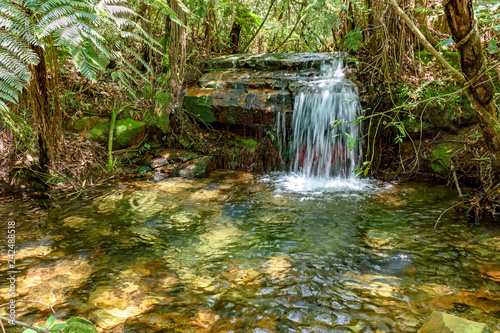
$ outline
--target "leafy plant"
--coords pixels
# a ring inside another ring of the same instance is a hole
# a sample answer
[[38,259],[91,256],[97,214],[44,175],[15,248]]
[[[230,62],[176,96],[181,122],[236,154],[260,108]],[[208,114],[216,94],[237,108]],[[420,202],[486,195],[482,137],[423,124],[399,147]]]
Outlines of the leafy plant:
[[344,42],[344,46],[345,46],[350,50],[356,52],[361,46],[361,42],[363,38],[361,33],[360,31],[360,27],[356,27],[355,29],[348,32],[345,38]]
[[[45,325],[40,327],[40,329],[45,330],[51,332],[60,332],[64,329],[65,329],[70,326],[69,325],[65,323],[61,323],[55,324],[55,319],[53,315],[51,315],[47,320]],[[37,333],[37,331],[33,329],[30,328],[25,330],[24,329],[23,333]]]

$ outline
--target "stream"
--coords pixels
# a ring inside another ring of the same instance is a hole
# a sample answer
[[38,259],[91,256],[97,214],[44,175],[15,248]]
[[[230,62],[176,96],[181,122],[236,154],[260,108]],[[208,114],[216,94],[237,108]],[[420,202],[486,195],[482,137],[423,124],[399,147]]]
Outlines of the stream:
[[[255,174],[217,170],[205,179],[169,178],[123,180],[59,201],[34,198],[0,200],[0,220],[16,222],[16,282],[17,300],[33,300],[52,305],[59,320],[79,315],[93,321],[101,332],[416,332],[433,310],[441,310],[500,329],[500,228],[498,224],[473,224],[461,213],[451,210],[443,215],[435,231],[434,226],[440,214],[458,199],[455,192],[446,187],[422,183],[391,184],[372,180],[306,178],[294,173]],[[50,309],[41,305],[17,302],[17,319],[41,324],[50,314]],[[7,243],[5,238],[0,244],[2,259],[1,304],[8,302]],[[2,223],[2,234],[7,235],[7,223]],[[6,324],[8,332],[18,331]]]

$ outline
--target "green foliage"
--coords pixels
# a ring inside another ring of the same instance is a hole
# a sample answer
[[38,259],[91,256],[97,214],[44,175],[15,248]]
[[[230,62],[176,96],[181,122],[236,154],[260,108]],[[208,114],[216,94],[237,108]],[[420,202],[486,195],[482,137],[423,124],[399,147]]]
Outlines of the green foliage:
[[484,1],[479,1],[473,5],[475,14],[481,26],[491,30],[500,31],[500,1],[496,0],[486,0]]
[[[45,325],[40,327],[40,329],[50,332],[62,332],[62,331],[70,333],[74,333],[76,331],[66,331],[69,326],[67,323],[62,323],[54,324],[55,320],[54,316],[51,315],[47,320]],[[35,330],[30,328],[23,331],[23,333],[37,333],[37,331]]]
[[0,107],[0,118],[4,123],[10,127],[12,131],[19,141],[21,141],[32,156],[34,155],[32,148],[34,147],[35,143],[35,137],[33,132],[24,119],[18,115],[12,112],[9,108],[5,107]]
[[138,24],[126,17],[134,15],[132,10],[122,5],[120,0],[103,0],[95,2],[91,0],[50,0],[42,1],[0,0],[0,64],[0,107],[5,107],[5,102],[18,103],[19,94],[29,82],[31,76],[30,67],[38,64],[40,60],[34,50],[35,46],[47,49],[52,46],[72,59],[74,66],[86,77],[91,80],[96,80],[98,73],[105,70],[108,63],[112,60],[118,64],[112,76],[123,87],[132,94],[131,82],[135,81],[137,76],[148,80],[123,54],[127,54],[135,58],[145,67],[149,69],[147,64],[142,59],[124,40],[144,43],[156,51],[159,44],[146,34]]
[[488,53],[491,54],[495,53],[498,47],[496,41],[492,39],[489,42],[489,44]]
[[346,36],[344,42],[344,46],[348,48],[350,50],[355,52],[360,48],[362,40],[362,35],[360,31],[360,27],[356,27],[356,29],[354,30],[349,31]]
[[452,154],[452,147],[445,143],[437,146],[434,150],[431,155],[431,166],[433,170],[439,174],[445,174],[450,167],[450,162]]
[[91,322],[86,319],[79,317],[72,317],[70,318],[69,318],[67,322],[66,322],[68,326],[64,331],[64,333],[98,333],[97,329],[95,327]]
[[139,150],[139,154],[143,154],[142,155],[149,151],[151,149],[151,145],[150,145],[147,143],[145,143]]
[[262,22],[261,18],[255,13],[245,6],[239,3],[233,3],[235,2],[230,3],[228,2],[229,6],[234,6],[236,14],[236,19],[237,24],[247,31],[251,31],[251,29],[257,28]]

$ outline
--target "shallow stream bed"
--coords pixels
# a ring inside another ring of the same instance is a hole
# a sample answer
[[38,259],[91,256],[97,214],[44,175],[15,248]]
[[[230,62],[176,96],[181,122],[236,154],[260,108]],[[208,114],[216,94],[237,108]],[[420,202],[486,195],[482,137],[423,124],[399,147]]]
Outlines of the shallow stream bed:
[[[120,181],[74,199],[57,202],[38,199],[0,200],[1,233],[7,235],[7,221],[15,221],[17,242],[16,262],[18,299],[38,301],[52,305],[61,319],[79,315],[92,320],[102,332],[416,332],[434,308],[500,329],[500,224],[471,224],[462,214],[451,211],[444,215],[436,229],[434,225],[440,214],[457,200],[456,193],[445,187],[419,183],[391,184],[372,181],[311,180],[284,174],[262,175],[234,172],[217,172],[205,179],[168,178],[157,180]],[[50,312],[42,306],[18,303],[18,319],[33,323],[47,318]],[[7,240],[0,243],[2,257],[0,303],[8,302],[7,263]]]

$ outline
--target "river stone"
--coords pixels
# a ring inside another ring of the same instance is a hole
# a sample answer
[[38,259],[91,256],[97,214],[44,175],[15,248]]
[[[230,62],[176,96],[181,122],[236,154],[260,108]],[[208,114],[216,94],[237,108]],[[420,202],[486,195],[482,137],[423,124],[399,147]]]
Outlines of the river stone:
[[24,299],[41,301],[46,304],[54,305],[62,303],[72,290],[87,282],[87,280],[91,273],[92,267],[88,260],[84,259],[69,259],[47,266],[30,268],[23,277],[18,278],[17,291]]
[[193,152],[187,150],[177,149],[165,149],[153,158],[150,163],[150,167],[155,170],[160,171],[158,169],[173,163],[184,163],[191,160],[195,159],[199,157],[199,155]]
[[168,283],[168,288],[173,288],[177,281],[174,276],[165,272],[166,276],[159,272],[158,263],[146,263],[148,264],[136,265],[119,273],[112,285],[100,286],[95,289],[90,295],[88,301],[88,306],[93,309],[91,313],[91,319],[99,327],[106,330],[121,324],[124,324],[127,319],[136,317],[148,311],[156,305],[168,303],[169,299],[162,296],[156,296],[151,293],[152,286],[146,281],[160,279],[167,277],[171,278],[158,284]]
[[273,257],[268,261],[263,264],[263,267],[268,275],[274,280],[282,280],[289,274],[291,265],[289,261],[292,259],[285,257]]
[[323,61],[330,59],[330,55],[326,54],[312,53],[269,53],[267,54],[236,54],[223,56],[205,61],[201,62],[201,67],[202,71],[206,72],[219,69],[230,69],[237,68],[261,70],[276,70],[280,69],[293,70],[319,68]]
[[201,177],[207,175],[208,173],[216,168],[216,164],[215,159],[211,156],[203,156],[205,157],[200,157],[190,161],[182,165],[181,164],[180,175],[182,176],[186,176]]
[[417,333],[486,333],[490,332],[486,324],[479,323],[471,321],[452,315],[448,314],[438,311],[434,311]]
[[89,227],[93,225],[95,221],[92,219],[87,217],[79,216],[69,216],[62,221],[63,225],[69,227],[76,229],[84,229]]

